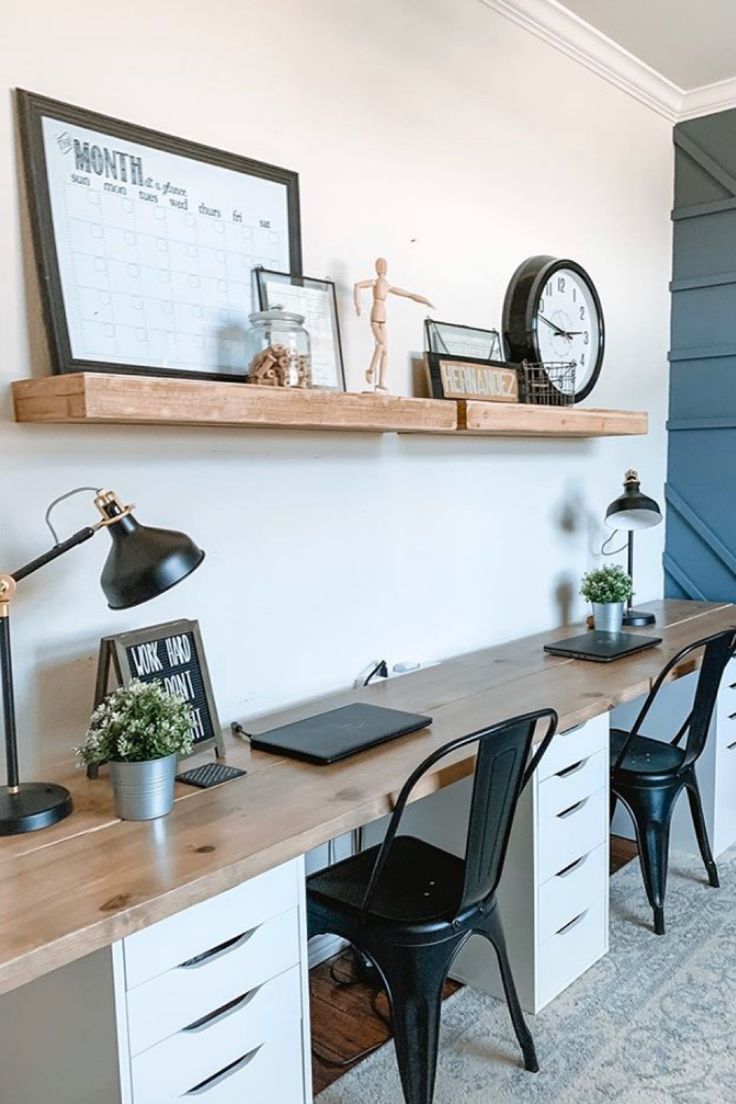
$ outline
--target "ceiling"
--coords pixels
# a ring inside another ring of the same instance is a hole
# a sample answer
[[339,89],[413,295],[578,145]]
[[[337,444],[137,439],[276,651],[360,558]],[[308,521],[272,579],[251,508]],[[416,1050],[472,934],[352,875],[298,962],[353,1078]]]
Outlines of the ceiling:
[[563,0],[564,7],[587,22],[685,91],[736,77],[736,0]]

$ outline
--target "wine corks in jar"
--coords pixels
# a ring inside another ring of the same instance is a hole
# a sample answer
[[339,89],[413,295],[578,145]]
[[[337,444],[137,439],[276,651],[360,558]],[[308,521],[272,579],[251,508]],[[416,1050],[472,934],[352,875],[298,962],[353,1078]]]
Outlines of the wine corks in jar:
[[254,356],[250,364],[248,376],[249,382],[260,385],[305,388],[312,387],[311,363],[309,355],[296,353],[283,344],[277,343],[266,347]]
[[311,358],[309,336],[303,325],[305,319],[300,315],[287,312],[278,306],[268,310],[253,313],[249,317],[251,328],[248,332],[248,361],[246,368],[248,382],[263,386],[308,388],[312,386]]

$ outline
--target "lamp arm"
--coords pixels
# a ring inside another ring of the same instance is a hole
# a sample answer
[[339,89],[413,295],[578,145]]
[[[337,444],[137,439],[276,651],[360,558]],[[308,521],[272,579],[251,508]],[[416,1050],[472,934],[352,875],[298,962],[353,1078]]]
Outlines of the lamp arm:
[[73,548],[85,542],[95,534],[99,526],[95,527],[88,526],[81,529],[68,538],[54,545],[51,549],[27,563],[12,573],[12,577],[16,582],[20,581]]

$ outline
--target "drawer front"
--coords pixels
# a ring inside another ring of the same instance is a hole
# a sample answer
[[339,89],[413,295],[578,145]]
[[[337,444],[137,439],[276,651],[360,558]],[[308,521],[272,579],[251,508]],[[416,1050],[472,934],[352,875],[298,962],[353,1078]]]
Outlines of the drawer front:
[[608,861],[606,845],[601,845],[559,870],[538,889],[538,905],[537,943],[541,944],[559,932],[578,916],[605,899],[607,891]]
[[538,883],[541,884],[578,858],[583,853],[594,848],[606,840],[609,811],[609,796],[607,787],[580,800],[537,823],[537,833]]
[[604,713],[578,727],[562,732],[556,733],[537,771],[538,780],[541,781],[600,751],[608,748],[609,718],[608,713]]
[[573,763],[538,784],[538,811],[540,830],[543,831],[544,822],[588,796],[607,786],[608,782],[609,763],[606,751],[600,751]]
[[131,1059],[134,1104],[159,1104],[163,1101],[178,1099],[190,1090],[264,1045],[274,1033],[289,1024],[297,1034],[301,1031],[301,990],[299,969],[295,967],[246,993],[236,1002],[201,1022],[193,1024]]
[[215,949],[204,957],[185,962],[129,992],[127,996],[129,1034],[131,1054],[135,1055],[199,1020],[298,963],[300,954],[299,931],[299,911],[295,909],[243,933],[233,941]]
[[540,1007],[546,1004],[577,978],[595,961],[605,953],[607,941],[605,902],[602,897],[574,917],[560,930],[539,946],[537,953],[537,982]]
[[278,1032],[262,1045],[244,1053],[240,1060],[223,1069],[221,1073],[203,1083],[199,1083],[174,1097],[159,1097],[156,1104],[306,1104],[307,1097],[304,1082],[301,1033],[293,1027]]
[[[736,661],[732,660],[728,664],[724,673],[718,697],[717,714],[719,720],[725,720],[730,717],[734,718],[733,725],[736,729]],[[733,738],[736,739],[736,733]]]
[[716,719],[717,731],[717,741],[719,750],[733,748],[736,744],[736,713],[729,714],[725,713],[720,716]]
[[719,743],[716,750],[714,804],[714,835],[710,842],[716,857],[736,842],[736,779],[736,723],[734,723],[732,739],[729,743]]
[[123,942],[125,959],[126,987],[131,989],[202,953],[262,923],[266,920],[298,905],[297,863],[287,863],[125,938]]

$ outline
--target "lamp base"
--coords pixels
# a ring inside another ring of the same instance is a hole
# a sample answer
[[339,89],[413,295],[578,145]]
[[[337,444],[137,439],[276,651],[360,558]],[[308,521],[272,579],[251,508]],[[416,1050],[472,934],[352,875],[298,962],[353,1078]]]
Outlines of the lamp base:
[[63,787],[53,783],[23,783],[18,787],[17,792],[12,792],[6,787],[0,788],[0,836],[20,834],[48,827],[67,817],[72,812],[72,800],[69,791]]
[[655,615],[649,612],[638,611],[632,609],[624,611],[623,624],[625,626],[640,627],[655,624],[656,620]]

